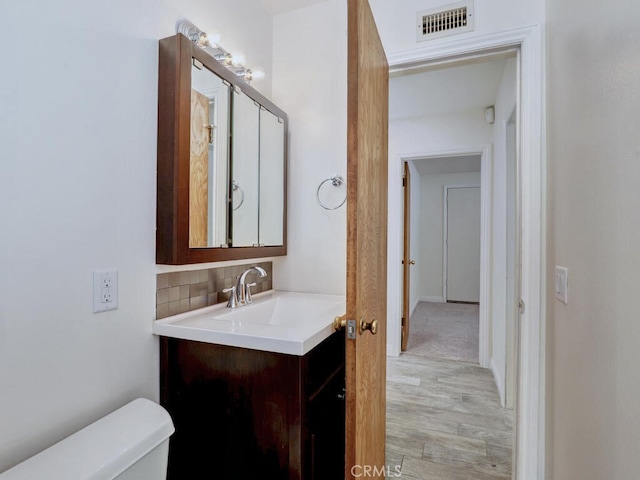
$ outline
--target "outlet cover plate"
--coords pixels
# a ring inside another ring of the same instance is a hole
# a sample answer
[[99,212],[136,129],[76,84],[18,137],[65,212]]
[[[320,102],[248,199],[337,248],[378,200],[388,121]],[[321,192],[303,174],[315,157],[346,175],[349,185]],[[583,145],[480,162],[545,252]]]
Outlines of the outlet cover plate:
[[556,298],[565,304],[568,304],[568,268],[559,266],[556,266],[555,271],[555,292]]
[[93,312],[96,313],[118,309],[118,280],[117,269],[111,268],[109,269],[94,270],[93,275]]

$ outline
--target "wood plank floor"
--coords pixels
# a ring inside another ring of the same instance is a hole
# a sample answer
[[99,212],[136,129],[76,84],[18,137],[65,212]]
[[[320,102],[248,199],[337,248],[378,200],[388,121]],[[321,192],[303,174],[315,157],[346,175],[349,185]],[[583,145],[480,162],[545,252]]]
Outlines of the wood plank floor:
[[512,466],[513,410],[502,409],[491,371],[473,364],[404,354],[398,358],[389,356],[387,366],[387,466],[390,478],[397,477],[398,468],[403,479],[434,480],[474,480],[511,479]]

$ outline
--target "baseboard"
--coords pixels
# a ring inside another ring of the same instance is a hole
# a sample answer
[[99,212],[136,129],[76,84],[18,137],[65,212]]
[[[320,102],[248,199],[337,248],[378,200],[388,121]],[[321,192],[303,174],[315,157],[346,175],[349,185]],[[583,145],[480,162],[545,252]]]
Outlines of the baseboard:
[[491,370],[493,374],[500,398],[500,402],[503,407],[505,407],[505,394],[504,379],[501,375],[495,363],[494,358],[491,358],[490,361]]
[[430,302],[441,303],[445,303],[444,297],[440,296],[420,296],[418,301]]
[[418,298],[410,308],[410,317],[412,316],[420,301],[420,298]]

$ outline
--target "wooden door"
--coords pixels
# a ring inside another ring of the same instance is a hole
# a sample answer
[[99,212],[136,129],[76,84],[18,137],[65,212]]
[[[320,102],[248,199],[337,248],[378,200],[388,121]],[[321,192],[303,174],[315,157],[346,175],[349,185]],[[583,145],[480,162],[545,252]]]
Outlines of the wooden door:
[[[388,65],[367,0],[348,0],[348,142],[347,277],[347,319],[355,322],[354,339],[347,337],[346,356],[346,479],[362,478],[384,479],[385,441],[386,310],[387,258],[387,174],[388,165],[387,148],[388,126]],[[374,322],[378,328],[375,334],[363,327]]]
[[210,123],[209,116],[209,98],[192,88],[191,95],[190,159],[189,214],[189,247],[195,248],[208,246],[208,203],[209,163],[208,148],[209,142],[209,131],[207,127]]
[[411,224],[410,219],[410,171],[409,164],[405,162],[404,167],[403,189],[404,191],[404,224],[403,231],[404,237],[403,270],[403,308],[402,319],[401,342],[401,350],[406,351],[409,335],[410,307],[410,268],[411,264],[410,255],[410,228]]

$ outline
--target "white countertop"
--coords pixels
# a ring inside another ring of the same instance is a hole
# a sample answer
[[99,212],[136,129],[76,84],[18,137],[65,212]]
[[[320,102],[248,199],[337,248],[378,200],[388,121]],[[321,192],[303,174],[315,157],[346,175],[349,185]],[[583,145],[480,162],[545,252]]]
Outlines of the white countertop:
[[224,303],[154,321],[153,332],[157,335],[181,339],[303,356],[334,332],[333,325],[334,317],[345,313],[346,304],[344,296],[275,291],[270,291],[254,295],[252,304],[229,310]]

